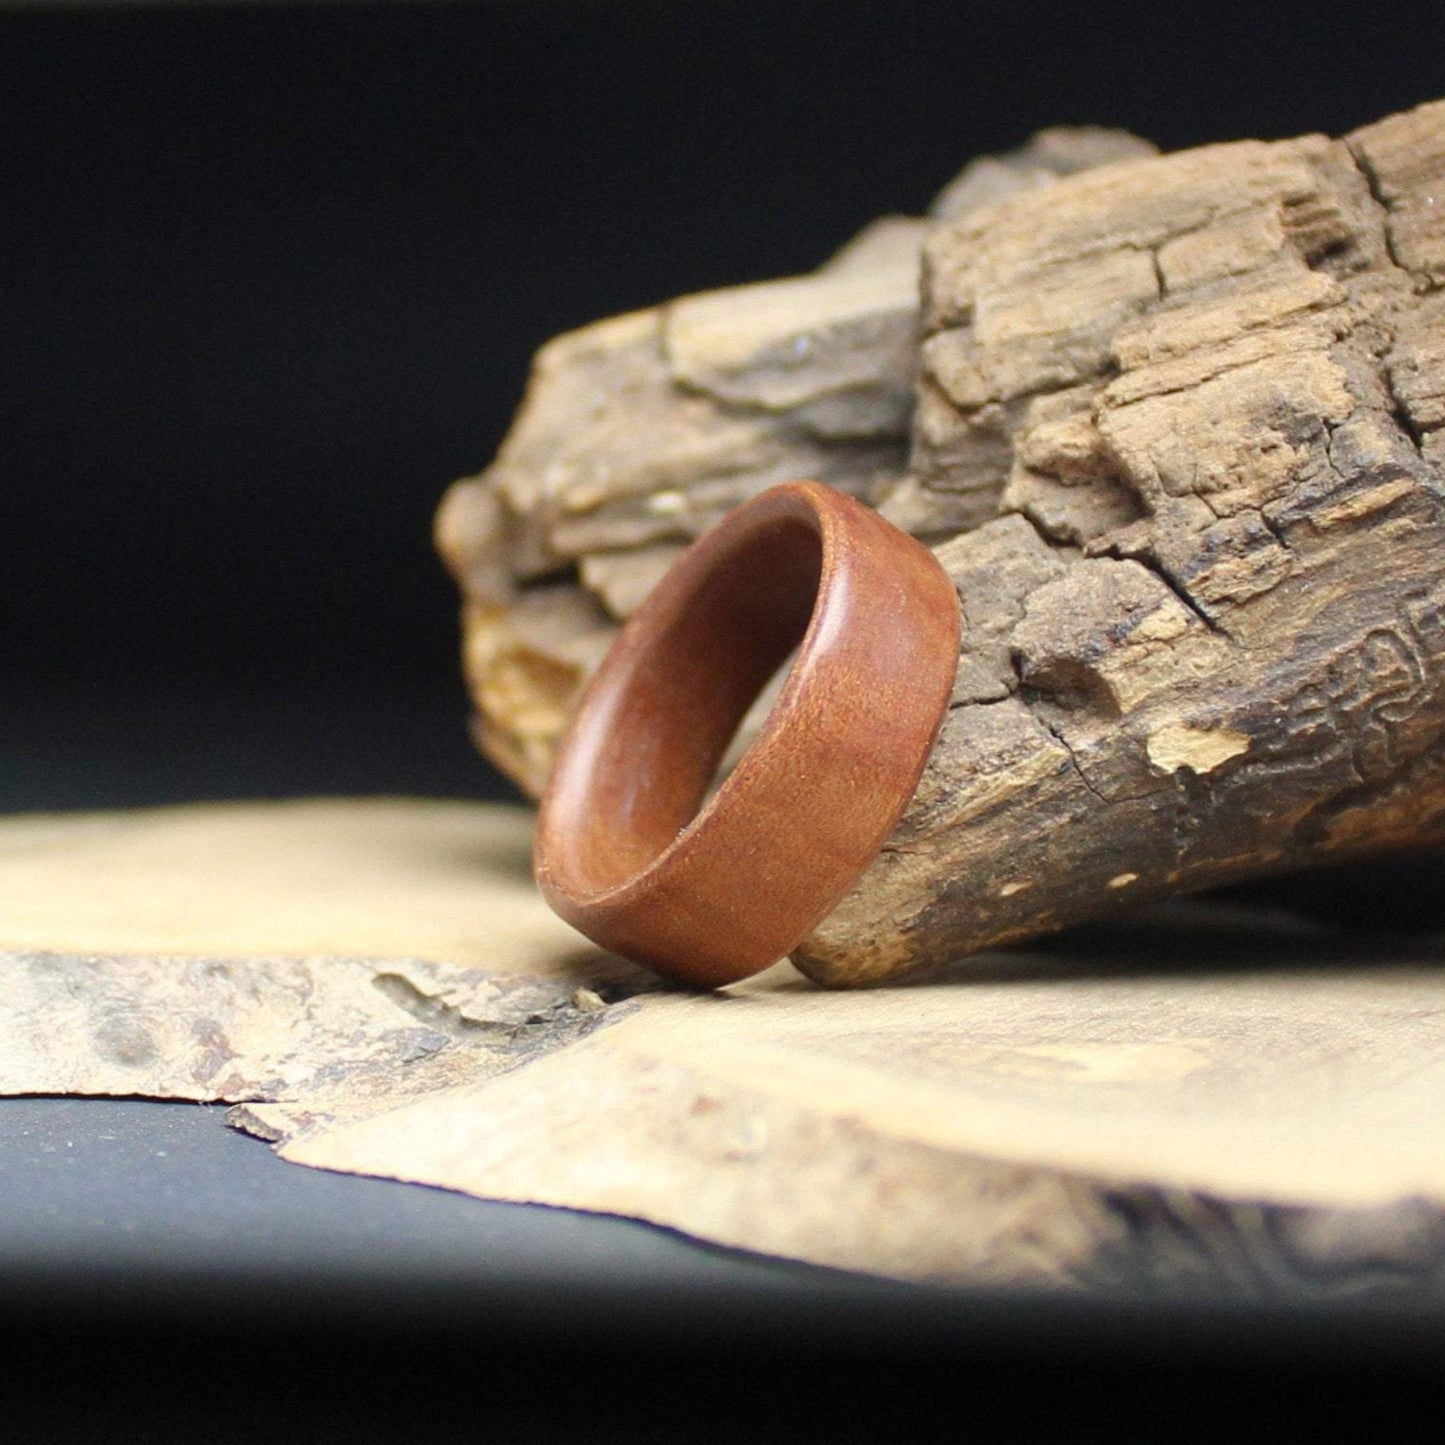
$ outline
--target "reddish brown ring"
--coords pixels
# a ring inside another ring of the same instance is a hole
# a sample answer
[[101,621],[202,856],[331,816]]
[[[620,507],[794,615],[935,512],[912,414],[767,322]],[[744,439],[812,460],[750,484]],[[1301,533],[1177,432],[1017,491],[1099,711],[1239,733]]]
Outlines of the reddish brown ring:
[[[878,852],[916,788],[946,710],[959,655],[959,600],[946,573],[927,548],[852,498],[814,481],[774,486],[728,515],[685,553],[628,622],[587,689],[558,756],[541,808],[535,851],[536,880],[555,911],[602,946],[689,983],[715,987],[759,971],[795,948],[839,901]],[[757,737],[712,797],[706,798],[720,761],[749,704],[796,647],[796,659]]]

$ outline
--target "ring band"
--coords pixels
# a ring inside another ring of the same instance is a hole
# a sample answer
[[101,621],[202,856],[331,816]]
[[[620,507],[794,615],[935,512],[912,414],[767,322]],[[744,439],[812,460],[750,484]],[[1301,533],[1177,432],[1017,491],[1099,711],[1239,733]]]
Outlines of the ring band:
[[[713,987],[745,977],[785,957],[821,922],[875,857],[914,792],[945,715],[958,663],[959,599],[947,574],[926,547],[847,495],[817,482],[793,482],[771,488],[733,511],[688,549],[627,623],[583,695],[542,799],[535,848],[536,879],[552,908],[596,943],[679,980]],[[717,768],[748,707],[796,648],[791,670],[757,737],[709,799]]]

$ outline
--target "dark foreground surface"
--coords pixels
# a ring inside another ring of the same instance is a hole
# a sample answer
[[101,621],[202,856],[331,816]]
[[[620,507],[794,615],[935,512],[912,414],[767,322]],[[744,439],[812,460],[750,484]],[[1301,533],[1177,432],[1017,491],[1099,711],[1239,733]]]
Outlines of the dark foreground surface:
[[427,1189],[321,1173],[281,1163],[263,1145],[225,1130],[216,1109],[138,1101],[0,1100],[0,1307],[10,1344],[0,1419],[7,1440],[489,1440],[1284,1439],[1329,1436],[1365,1408],[1373,1438],[1427,1438],[1439,1425],[1445,1314],[1400,1302],[1321,1306],[1001,1296],[900,1286],[720,1251],[631,1222],[472,1200]]

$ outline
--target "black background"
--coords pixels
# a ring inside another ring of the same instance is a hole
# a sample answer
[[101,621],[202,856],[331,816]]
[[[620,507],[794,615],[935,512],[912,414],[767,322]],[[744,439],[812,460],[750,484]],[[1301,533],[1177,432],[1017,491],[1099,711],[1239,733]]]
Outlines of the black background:
[[0,14],[0,779],[0,808],[92,806],[203,797],[320,792],[506,793],[466,738],[453,589],[430,551],[430,513],[447,482],[488,462],[519,399],[531,351],[554,332],[676,293],[809,269],[876,213],[918,210],[973,154],[1013,146],[1042,124],[1098,122],[1130,127],[1170,148],[1241,136],[1340,131],[1445,91],[1439,9],[1377,9],[1063,6],[1018,0],[932,5],[805,0],[518,1],[464,6],[111,8]]

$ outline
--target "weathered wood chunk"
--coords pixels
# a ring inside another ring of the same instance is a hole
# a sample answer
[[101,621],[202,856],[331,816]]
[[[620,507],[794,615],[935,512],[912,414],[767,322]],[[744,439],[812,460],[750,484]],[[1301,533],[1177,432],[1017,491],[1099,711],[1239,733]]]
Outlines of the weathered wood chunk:
[[[1419,445],[1427,425],[1403,403],[1393,376],[1420,373],[1426,275],[1397,261],[1393,211],[1416,193],[1403,183],[1385,207],[1355,158],[1373,145],[1379,126],[1345,142],[1244,143],[1114,166],[1011,199],[935,234],[928,245],[924,370],[964,434],[988,408],[1004,408],[1012,464],[998,496],[1065,559],[1060,573],[1031,592],[1007,639],[1015,673],[1005,724],[981,726],[966,705],[949,722],[926,784],[883,857],[806,948],[803,965],[828,981],[860,981],[1101,914],[1128,903],[1367,848],[1432,840],[1442,834],[1442,685],[1440,472]],[[1392,174],[1432,185],[1445,111],[1434,106],[1384,125],[1396,148]],[[936,468],[935,448],[954,445],[945,420],[916,440],[917,476]],[[984,535],[976,532],[945,549],[955,570]]]
[[[594,352],[591,411],[554,383],[535,392],[496,466],[470,488],[500,500],[487,555],[509,557],[513,585],[584,556],[583,584],[635,606],[619,559],[598,567],[591,554],[674,544],[708,518],[707,504],[774,481],[786,433],[789,465],[848,487],[936,546],[964,597],[965,627],[955,702],[916,798],[880,858],[797,956],[805,971],[832,984],[870,982],[1171,894],[1372,851],[1445,839],[1445,520],[1441,514],[1445,420],[1445,204],[1445,102],[1390,118],[1341,140],[1244,141],[1165,156],[1125,152],[1097,167],[998,188],[985,204],[941,207],[923,242],[913,401],[905,450],[885,353],[903,367],[903,322],[882,323],[857,297],[904,294],[899,277],[840,292],[838,278],[784,283],[775,317],[757,295],[679,303],[671,314],[704,318],[711,341],[678,372],[623,347],[614,362]],[[642,464],[701,406],[719,431],[768,417],[766,460],[677,488],[652,485]],[[571,478],[616,458],[607,441],[645,391],[655,425],[632,449],[627,478],[584,513],[566,509]],[[801,385],[786,365],[788,316],[819,341],[818,391]],[[455,526],[447,549],[464,587],[485,586],[496,570]],[[816,420],[862,388],[868,399],[852,429]],[[673,529],[605,530],[660,507]],[[641,338],[668,327],[661,316],[608,324]],[[469,490],[443,516],[481,516],[486,506]],[[549,743],[538,733],[527,780],[539,785]],[[487,626],[504,627],[520,602],[499,597]],[[863,438],[861,418],[886,416],[884,428]],[[597,401],[602,376],[623,400]],[[732,307],[739,335],[720,343]]]
[[[925,526],[907,520],[906,472],[917,366],[920,254],[932,221],[895,215],[872,223],[812,275],[709,293],[592,325],[551,341],[538,355],[520,414],[492,467],[450,489],[437,514],[436,539],[465,596],[466,672],[478,712],[474,730],[487,754],[532,793],[539,791],[571,705],[608,641],[679,550],[733,506],[778,481],[818,478],[874,504],[890,494],[892,519],[916,532],[947,536],[959,530],[955,500],[925,499]],[[986,202],[1151,146],[1119,131],[1088,129],[1047,132],[1013,156],[976,160],[938,200],[939,215],[962,215]],[[570,639],[587,637],[579,654]]]

